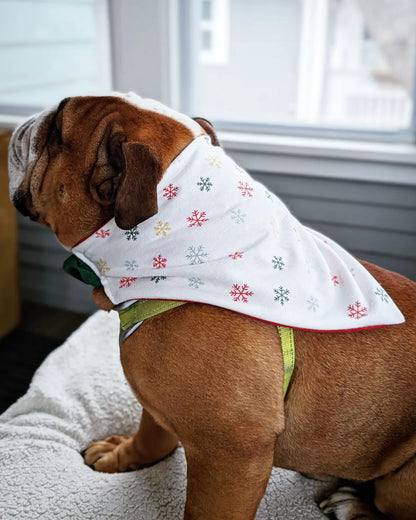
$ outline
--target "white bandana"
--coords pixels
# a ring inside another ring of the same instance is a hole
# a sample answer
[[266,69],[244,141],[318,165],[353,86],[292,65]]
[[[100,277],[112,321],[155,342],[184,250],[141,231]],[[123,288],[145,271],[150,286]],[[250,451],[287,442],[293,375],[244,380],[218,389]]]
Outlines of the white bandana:
[[299,223],[279,199],[235,164],[220,147],[214,147],[205,136],[194,140],[169,166],[158,186],[158,214],[127,231],[119,229],[112,219],[73,249],[73,253],[89,265],[100,278],[106,294],[114,304],[140,299],[168,299],[212,304],[279,325],[312,330],[337,331],[403,323],[404,317],[386,292],[359,262],[333,241]]

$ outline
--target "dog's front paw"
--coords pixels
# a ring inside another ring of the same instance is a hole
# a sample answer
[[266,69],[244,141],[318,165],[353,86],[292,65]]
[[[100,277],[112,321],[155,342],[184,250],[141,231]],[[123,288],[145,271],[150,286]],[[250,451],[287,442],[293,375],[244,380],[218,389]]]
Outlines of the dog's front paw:
[[109,473],[124,472],[128,470],[134,470],[140,468],[140,463],[137,459],[136,453],[133,444],[133,437],[125,436],[112,436],[100,441],[96,441],[90,444],[86,450],[84,456],[85,463],[90,466],[95,470],[100,472]]
[[325,499],[320,502],[319,506],[323,513],[333,519],[340,520],[381,520],[386,518],[378,513],[376,509],[362,499],[357,489],[349,486],[342,486],[332,493]]

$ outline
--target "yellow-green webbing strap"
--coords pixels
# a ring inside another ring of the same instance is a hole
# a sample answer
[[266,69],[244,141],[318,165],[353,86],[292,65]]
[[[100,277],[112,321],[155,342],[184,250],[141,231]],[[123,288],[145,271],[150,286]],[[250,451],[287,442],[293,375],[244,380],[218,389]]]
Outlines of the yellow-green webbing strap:
[[283,355],[284,369],[284,396],[285,398],[289,387],[295,364],[295,352],[294,333],[292,328],[277,326],[281,341],[281,346]]
[[184,305],[187,302],[175,301],[153,300],[138,300],[127,308],[119,311],[120,325],[121,329],[124,331],[135,324],[177,307]]

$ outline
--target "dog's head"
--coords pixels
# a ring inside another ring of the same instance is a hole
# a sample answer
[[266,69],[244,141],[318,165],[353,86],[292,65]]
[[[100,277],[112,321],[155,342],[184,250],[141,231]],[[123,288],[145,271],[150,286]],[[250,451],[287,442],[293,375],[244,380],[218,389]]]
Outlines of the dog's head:
[[193,119],[174,111],[155,101],[141,98],[134,94],[99,97],[92,96],[67,98],[59,104],[31,118],[14,131],[9,147],[10,197],[19,211],[53,230],[62,244],[70,248],[90,234],[112,216],[120,228],[129,229],[158,212],[156,188],[165,170],[174,159],[195,137],[208,132],[214,144],[218,144],[211,125],[203,119]]

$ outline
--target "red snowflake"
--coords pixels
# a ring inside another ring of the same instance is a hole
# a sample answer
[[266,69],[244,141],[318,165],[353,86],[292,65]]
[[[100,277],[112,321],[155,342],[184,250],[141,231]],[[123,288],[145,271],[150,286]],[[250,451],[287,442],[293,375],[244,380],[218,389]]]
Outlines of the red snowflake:
[[253,291],[248,291],[249,287],[247,284],[243,284],[240,288],[240,285],[236,284],[234,284],[231,291],[230,290],[230,294],[235,302],[239,302],[240,301],[244,303],[248,303],[248,298],[249,296],[253,296]]
[[243,197],[249,196],[247,197],[253,197],[253,196],[252,192],[255,190],[251,187],[250,187],[248,183],[246,182],[239,181],[238,189],[241,190],[241,193]]
[[368,315],[368,310],[367,308],[362,306],[362,304],[358,301],[357,301],[353,304],[348,305],[348,312],[349,312],[348,316],[355,319],[360,319]]
[[242,258],[244,253],[242,252],[236,252],[232,254],[228,254],[230,255],[228,256],[234,260],[240,259]]
[[138,280],[137,279],[136,277],[124,277],[120,279],[119,284],[119,288],[123,288],[130,287],[134,281]]
[[105,238],[109,236],[110,236],[110,230],[108,229],[105,230],[101,229],[95,232],[96,239],[97,238]]
[[170,200],[177,196],[177,192],[179,191],[179,187],[177,186],[173,186],[173,184],[169,184],[168,186],[163,189],[163,197],[165,197],[169,200]]
[[188,227],[195,227],[193,226],[201,227],[203,223],[208,221],[209,220],[206,216],[206,212],[204,211],[201,212],[197,210],[194,210],[189,218],[188,216],[187,219],[188,223],[189,221]]
[[157,269],[165,268],[167,263],[167,259],[162,257],[160,253],[157,257],[153,257],[153,267],[155,267]]
[[331,272],[331,280],[334,286],[336,286],[340,284],[341,283],[340,279],[338,275],[333,275]]

